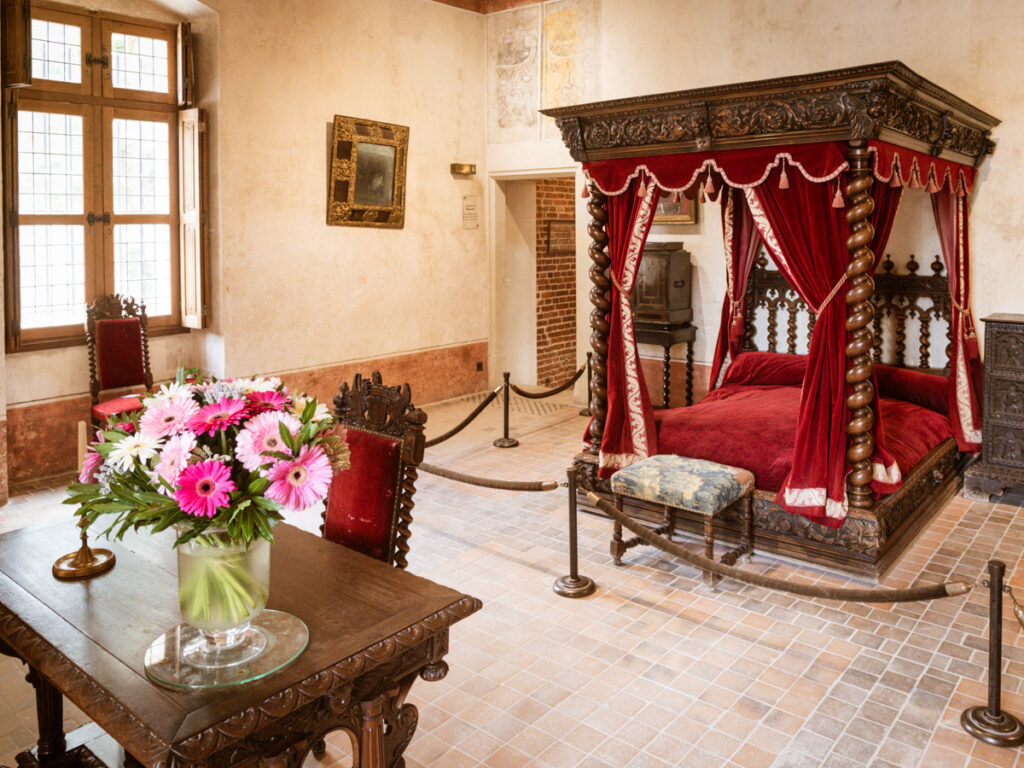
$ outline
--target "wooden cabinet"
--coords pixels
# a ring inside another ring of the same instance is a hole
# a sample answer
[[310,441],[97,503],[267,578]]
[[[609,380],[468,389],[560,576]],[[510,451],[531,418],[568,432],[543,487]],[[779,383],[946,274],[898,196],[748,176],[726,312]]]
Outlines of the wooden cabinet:
[[648,242],[645,246],[631,298],[634,319],[635,339],[640,343],[661,345],[664,349],[662,407],[669,407],[671,380],[671,347],[679,343],[686,343],[686,405],[693,404],[693,343],[697,329],[692,323],[691,255],[680,242]]
[[1024,314],[996,314],[985,318],[985,342],[983,416],[983,443],[981,459],[967,468],[965,475],[966,494],[971,498],[980,499],[993,494],[1000,494],[1011,488],[1024,489]]

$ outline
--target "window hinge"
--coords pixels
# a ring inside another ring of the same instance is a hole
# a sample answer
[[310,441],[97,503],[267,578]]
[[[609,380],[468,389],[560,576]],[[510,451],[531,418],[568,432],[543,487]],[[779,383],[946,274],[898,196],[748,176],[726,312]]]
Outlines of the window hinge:
[[111,221],[111,216],[109,212],[105,212],[101,215],[98,215],[92,212],[89,212],[86,217],[87,224],[91,227],[100,221],[105,225],[109,225]]
[[198,133],[202,134],[206,133],[207,129],[207,124],[204,120],[198,123]]
[[105,68],[109,68],[110,64],[109,61],[109,57],[105,55],[97,57],[90,53],[85,53],[85,65],[90,66],[98,64]]

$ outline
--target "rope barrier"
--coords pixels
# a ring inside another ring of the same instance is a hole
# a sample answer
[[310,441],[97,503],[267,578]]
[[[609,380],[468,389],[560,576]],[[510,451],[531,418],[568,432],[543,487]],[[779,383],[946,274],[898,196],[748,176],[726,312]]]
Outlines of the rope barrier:
[[525,492],[543,492],[555,490],[559,487],[557,481],[517,481],[495,480],[461,473],[438,467],[422,462],[417,468],[423,471],[444,478],[480,487],[502,490]]
[[452,429],[439,436],[426,441],[424,445],[427,448],[434,446],[452,437],[460,432],[470,423],[497,397],[498,393],[503,389],[501,385],[494,390],[480,403],[476,407],[465,419]]
[[522,397],[530,399],[540,399],[552,396],[566,390],[574,384],[582,375],[586,368],[585,363],[577,370],[571,378],[562,384],[554,388],[540,392],[529,392],[522,389],[516,385],[510,383],[510,389]]
[[703,570],[751,584],[803,596],[845,601],[875,603],[891,603],[939,599],[961,595],[971,590],[975,585],[959,581],[937,584],[930,584],[902,589],[878,589],[838,588],[798,583],[750,572],[712,560],[691,551],[654,533],[592,492],[588,492],[587,497],[597,508],[650,545]]

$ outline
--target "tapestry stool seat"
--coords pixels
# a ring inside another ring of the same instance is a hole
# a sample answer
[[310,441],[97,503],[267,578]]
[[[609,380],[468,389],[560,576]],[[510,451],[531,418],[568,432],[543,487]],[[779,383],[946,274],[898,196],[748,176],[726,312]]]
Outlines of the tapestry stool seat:
[[[714,559],[714,517],[731,505],[738,504],[744,521],[744,542],[721,558],[722,563],[733,564],[742,555],[748,559],[753,553],[753,522],[752,497],[755,485],[754,475],[747,470],[709,461],[667,454],[649,457],[617,471],[610,481],[616,507],[622,512],[624,496],[664,507],[664,522],[654,531],[671,539],[675,530],[677,510],[684,510],[704,517],[705,556]],[[623,542],[621,525],[615,522],[610,550],[616,565],[621,565],[624,551],[642,542],[638,537]],[[706,571],[703,578],[710,589],[716,590],[718,577]]]

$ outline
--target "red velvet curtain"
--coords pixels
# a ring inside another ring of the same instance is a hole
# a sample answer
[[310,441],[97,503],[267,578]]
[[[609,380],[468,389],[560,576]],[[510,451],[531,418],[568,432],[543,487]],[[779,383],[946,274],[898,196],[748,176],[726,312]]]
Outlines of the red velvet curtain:
[[745,328],[745,306],[747,281],[752,267],[762,243],[742,190],[727,187],[722,191],[721,214],[725,249],[727,288],[722,310],[717,343],[714,354],[709,382],[709,389],[717,388],[722,374],[729,363],[741,352]]
[[[814,183],[794,173],[783,188],[769,176],[768,182],[744,191],[759,233],[780,271],[817,316],[810,344],[807,369],[802,388],[800,412],[794,448],[793,467],[777,499],[788,510],[830,527],[839,527],[845,518],[846,429],[849,416],[845,403],[846,333],[845,270],[850,258],[844,242],[849,234],[844,207],[833,207],[841,198],[838,186],[842,181]],[[877,479],[889,488],[899,487],[899,470],[884,444],[884,435],[876,418],[874,460]],[[875,212],[890,219],[880,225],[882,232],[888,231],[897,204],[885,203]]]
[[980,451],[982,442],[980,394],[982,390],[982,367],[976,333],[970,307],[970,271],[968,206],[965,196],[952,194],[944,190],[931,195],[933,211],[949,281],[951,300],[952,347],[949,381],[949,414],[960,450],[974,452]]
[[608,407],[599,457],[599,477],[609,477],[617,470],[656,453],[656,434],[651,404],[643,376],[634,335],[630,296],[660,192],[642,171],[631,183],[625,193],[608,198],[608,248],[612,286],[609,319],[607,374]]

